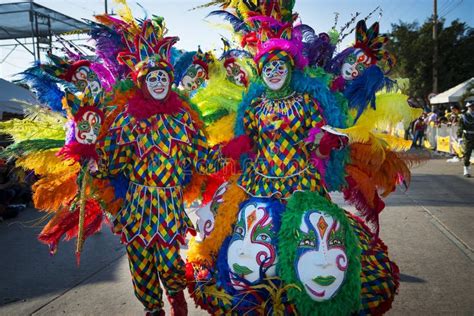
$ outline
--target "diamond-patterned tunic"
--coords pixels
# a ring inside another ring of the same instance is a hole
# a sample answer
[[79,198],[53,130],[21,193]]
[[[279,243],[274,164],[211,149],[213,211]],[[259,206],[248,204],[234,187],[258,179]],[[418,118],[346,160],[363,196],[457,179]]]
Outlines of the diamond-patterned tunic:
[[238,183],[250,196],[263,197],[273,196],[285,199],[289,198],[294,191],[318,191],[325,195],[325,190],[321,184],[320,175],[310,160],[310,154],[304,140],[308,137],[309,130],[314,127],[322,127],[325,123],[317,102],[308,95],[295,93],[282,99],[270,99],[265,97],[256,99],[245,112],[243,121],[246,133],[256,144],[257,154],[255,159],[249,162],[243,167],[244,171]]
[[219,148],[208,148],[205,135],[195,127],[189,114],[184,109],[179,112],[172,114],[157,114],[145,119],[139,120],[124,112],[118,116],[103,143],[99,144],[100,162],[100,174],[113,176],[122,173],[131,181],[126,196],[126,201],[114,220],[115,231],[122,231],[122,238],[127,244],[138,237],[146,247],[156,241],[166,244],[170,244],[176,239],[183,242],[187,231],[193,230],[193,226],[184,209],[182,199],[182,186],[192,169],[198,172],[209,173],[217,171],[221,162]]

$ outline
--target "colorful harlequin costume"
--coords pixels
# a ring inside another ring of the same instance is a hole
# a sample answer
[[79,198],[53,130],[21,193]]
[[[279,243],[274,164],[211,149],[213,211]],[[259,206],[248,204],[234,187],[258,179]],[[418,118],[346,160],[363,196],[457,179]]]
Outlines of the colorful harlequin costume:
[[[338,59],[333,57],[335,41],[325,34],[316,35],[313,29],[305,25],[293,25],[296,15],[292,13],[293,1],[219,1],[226,10],[213,12],[231,22],[242,43],[254,57],[260,79],[250,83],[237,112],[233,139],[230,143],[236,158],[241,161],[242,172],[230,179],[223,194],[208,208],[201,211],[198,226],[214,228],[190,244],[188,255],[188,275],[190,292],[198,305],[212,314],[315,314],[319,315],[380,314],[389,309],[398,288],[398,267],[388,258],[387,249],[378,236],[378,215],[384,207],[382,199],[394,190],[396,183],[409,182],[411,158],[395,151],[409,145],[375,131],[387,123],[394,107],[400,107],[394,122],[410,119],[418,114],[410,110],[403,95],[389,92],[375,96],[376,92],[391,86],[391,81],[385,77],[379,62],[385,62],[390,69],[394,59],[383,50],[387,38],[378,34],[378,24],[366,30],[365,22],[359,22],[357,29],[357,50],[363,50],[372,57],[369,70],[361,69],[362,79],[342,82],[339,75],[343,61],[335,71]],[[328,191],[342,191],[346,200],[356,206],[363,219],[346,212],[330,202]],[[283,207],[278,213],[271,209],[274,201]],[[374,227],[369,229],[364,220]],[[360,82],[369,83],[365,88]]]
[[114,231],[121,233],[123,242],[127,245],[127,251],[136,295],[148,311],[153,312],[161,311],[163,307],[161,288],[159,284],[161,279],[170,299],[176,301],[172,307],[184,311],[186,307],[182,291],[186,286],[184,264],[179,254],[179,246],[184,242],[187,231],[195,231],[184,209],[182,189],[194,171],[208,173],[218,171],[220,154],[217,148],[208,149],[206,139],[199,122],[195,121],[189,105],[175,92],[169,89],[173,78],[173,70],[170,60],[170,52],[172,45],[179,39],[175,37],[163,37],[163,26],[151,20],[145,20],[141,25],[141,31],[128,46],[130,50],[121,52],[118,57],[120,61],[131,68],[133,78],[138,88],[128,101],[125,111],[119,114],[110,128],[103,142],[99,144],[99,164],[98,177],[123,175],[129,182],[124,204],[113,220]]

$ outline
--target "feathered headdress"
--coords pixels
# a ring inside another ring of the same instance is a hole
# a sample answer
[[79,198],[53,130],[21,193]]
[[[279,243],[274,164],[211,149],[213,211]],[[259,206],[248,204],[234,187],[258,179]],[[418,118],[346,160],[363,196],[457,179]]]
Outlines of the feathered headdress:
[[394,66],[396,61],[395,56],[388,52],[385,47],[389,40],[388,36],[379,34],[379,23],[375,22],[368,30],[364,19],[357,23],[356,30],[356,41],[353,47],[363,50],[366,55],[371,58],[371,64],[376,64],[377,62],[381,62],[386,63],[387,69],[386,73]]
[[66,102],[65,106],[70,114],[72,123],[72,128],[74,132],[74,137],[60,150],[59,155],[67,159],[72,159],[79,162],[82,159],[97,158],[97,154],[95,150],[95,146],[104,118],[103,113],[101,109],[103,94],[99,93],[94,96],[88,86],[80,98],[70,91],[66,91]]
[[[265,63],[276,59],[288,61],[299,68],[304,68],[307,64],[307,60],[303,54],[303,47],[301,39],[301,33],[293,31],[293,22],[297,19],[297,14],[292,12],[294,5],[294,1],[271,0],[257,1],[232,0],[230,1],[218,1],[222,6],[224,10],[213,11],[207,16],[220,16],[231,23],[235,32],[241,34],[241,46],[246,48],[255,53],[255,59],[259,72]],[[234,9],[235,14],[227,11],[224,9]]]
[[203,52],[199,46],[196,54],[194,55],[192,64],[200,65],[208,74],[209,68],[209,64],[213,62],[214,60],[214,56],[209,52]]
[[173,67],[170,60],[171,56],[171,47],[180,39],[177,37],[163,37],[165,31],[164,27],[153,20],[145,20],[142,24],[141,32],[134,38],[133,45],[129,40],[127,44],[127,50],[118,54],[118,61],[127,66],[132,70],[132,76],[140,88],[141,84],[140,79],[147,74],[152,69],[164,69],[169,75],[172,82],[174,77]]

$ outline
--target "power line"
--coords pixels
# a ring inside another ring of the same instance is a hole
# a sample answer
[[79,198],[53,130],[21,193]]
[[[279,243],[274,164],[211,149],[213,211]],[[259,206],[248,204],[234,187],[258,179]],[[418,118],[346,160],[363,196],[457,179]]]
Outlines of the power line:
[[444,4],[440,6],[439,11],[440,14],[443,14],[448,9],[449,9],[450,6],[452,6],[455,0],[447,0]]
[[449,11],[444,13],[441,17],[442,18],[449,14],[450,13],[456,8],[464,1],[462,0],[460,0],[455,6],[454,4],[454,8],[453,6]]

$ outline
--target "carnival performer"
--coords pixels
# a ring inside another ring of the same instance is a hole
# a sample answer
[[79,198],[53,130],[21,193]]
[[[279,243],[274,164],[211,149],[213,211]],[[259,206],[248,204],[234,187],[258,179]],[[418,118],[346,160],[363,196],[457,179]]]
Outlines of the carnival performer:
[[104,140],[99,146],[100,157],[96,177],[108,177],[123,174],[130,182],[123,206],[114,219],[114,231],[121,234],[127,250],[136,295],[148,313],[155,315],[164,315],[160,280],[163,284],[174,315],[184,315],[188,312],[183,290],[186,286],[184,264],[179,253],[180,245],[185,242],[186,232],[195,230],[183,207],[182,189],[192,168],[197,172],[210,173],[219,170],[220,153],[217,148],[209,149],[203,132],[190,107],[171,87],[173,80],[173,70],[170,60],[170,48],[177,42],[178,37],[163,37],[164,29],[162,25],[151,20],[145,20],[141,25],[141,32],[130,45],[130,50],[119,54],[120,61],[130,67],[136,87],[132,96],[128,101],[125,111],[119,114]]
[[470,101],[472,102],[467,102],[466,107],[467,109],[459,121],[458,138],[465,144],[463,149],[464,153],[464,160],[463,158],[464,166],[464,177],[471,177],[470,168],[470,160],[471,156],[474,146],[474,102]]
[[[378,23],[367,30],[364,21],[357,24],[357,36],[368,46],[365,50],[372,58],[359,74],[363,79],[337,83],[340,67],[334,76],[320,68],[332,63],[332,43],[322,33],[318,38],[325,42],[308,41],[307,33],[310,28],[304,25],[294,26],[293,2],[276,1],[252,3],[241,1],[222,1],[222,6],[236,13],[220,10],[214,13],[231,22],[245,47],[254,54],[260,80],[251,83],[238,111],[234,138],[224,152],[241,160],[242,173],[233,177],[217,191],[215,198],[200,226],[206,228],[205,233],[192,243],[188,252],[188,276],[190,280],[190,292],[197,304],[212,314],[231,313],[292,315],[296,313],[322,315],[381,314],[389,309],[398,287],[398,267],[389,259],[386,247],[378,237],[378,215],[384,206],[377,190],[387,196],[401,179],[409,181],[408,163],[387,144],[389,137],[381,136],[373,130],[391,114],[390,106],[407,105],[404,95],[387,94],[379,98],[374,94],[391,83],[376,64],[386,62],[391,65],[390,55],[382,52],[387,38],[378,34]],[[356,205],[363,219],[342,210],[330,201],[327,191],[343,191],[346,199]],[[309,53],[314,47],[324,47],[326,51]],[[365,224],[364,220],[374,227],[375,232]],[[361,82],[370,83],[369,87],[360,86]],[[367,70],[369,78],[363,77]]]

